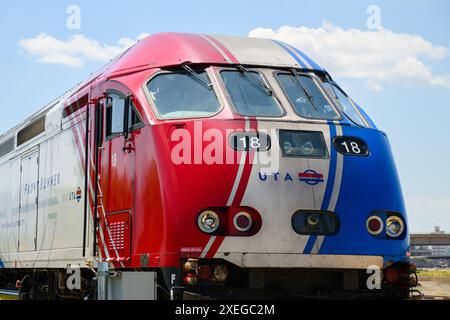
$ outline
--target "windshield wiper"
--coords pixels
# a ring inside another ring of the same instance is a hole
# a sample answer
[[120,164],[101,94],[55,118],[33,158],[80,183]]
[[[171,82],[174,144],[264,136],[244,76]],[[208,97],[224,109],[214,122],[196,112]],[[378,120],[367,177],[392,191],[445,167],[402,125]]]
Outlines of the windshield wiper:
[[291,72],[293,75],[296,82],[300,88],[302,88],[306,95],[309,101],[315,110],[317,111],[318,109],[314,101],[314,99],[308,88],[304,85],[303,81],[301,78],[301,76],[296,69],[292,68],[291,67]]
[[196,80],[203,85],[209,90],[212,90],[213,88],[213,87],[212,83],[207,81],[203,78],[200,75],[200,74],[195,71],[190,67],[188,65],[184,64],[182,67],[192,78]]
[[262,81],[255,76],[252,72],[248,71],[245,67],[241,65],[237,65],[236,68],[237,68],[239,72],[243,73],[246,77],[243,78],[245,78],[254,85],[258,88],[265,92],[268,96],[272,96],[273,95],[273,91]]

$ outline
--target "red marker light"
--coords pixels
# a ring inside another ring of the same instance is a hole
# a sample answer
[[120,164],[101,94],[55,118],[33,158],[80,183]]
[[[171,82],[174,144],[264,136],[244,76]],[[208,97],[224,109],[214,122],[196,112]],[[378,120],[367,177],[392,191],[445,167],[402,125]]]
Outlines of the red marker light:
[[239,212],[234,216],[233,221],[234,226],[237,230],[241,232],[245,232],[251,229],[253,222],[252,218],[250,214],[246,212]]
[[373,235],[377,235],[381,233],[383,229],[383,223],[380,217],[376,216],[372,216],[368,218],[366,222],[366,226],[369,233]]
[[400,277],[400,275],[398,269],[394,268],[387,268],[385,272],[385,276],[386,282],[390,283],[391,284],[395,284],[399,281]]

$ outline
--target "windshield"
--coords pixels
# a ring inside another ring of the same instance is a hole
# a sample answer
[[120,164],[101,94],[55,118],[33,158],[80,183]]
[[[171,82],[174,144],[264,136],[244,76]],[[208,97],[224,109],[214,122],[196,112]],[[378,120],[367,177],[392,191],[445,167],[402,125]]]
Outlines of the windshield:
[[328,82],[323,82],[324,86],[330,95],[330,96],[334,97],[340,110],[347,116],[355,123],[360,126],[367,127],[367,124],[362,116],[358,111],[349,97],[336,85],[332,85]]
[[[260,84],[264,84],[264,81],[262,77],[258,72],[246,71],[245,73],[237,71],[222,71],[220,74],[228,93],[237,112],[242,115],[247,116],[279,116],[283,115],[283,111],[276,102],[274,96],[268,93],[265,88]],[[261,83],[256,83],[255,79],[256,79]]]
[[332,107],[315,82],[310,76],[304,75],[283,74],[277,74],[280,83],[287,95],[297,114],[303,117],[308,118],[331,120],[337,119],[340,117],[336,110]]
[[183,118],[211,116],[219,111],[220,104],[213,90],[206,85],[210,82],[208,75],[205,71],[200,71],[196,73],[198,77],[204,80],[204,84],[189,73],[183,72],[166,73],[158,75],[151,80],[147,85],[148,90],[158,112],[162,118]]

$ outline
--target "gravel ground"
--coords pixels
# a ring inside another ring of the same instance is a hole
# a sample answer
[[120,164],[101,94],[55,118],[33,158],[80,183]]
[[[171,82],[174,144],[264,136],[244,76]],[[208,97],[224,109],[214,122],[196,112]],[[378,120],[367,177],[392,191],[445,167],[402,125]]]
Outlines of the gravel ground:
[[424,299],[449,299],[450,301],[450,284],[448,283],[443,283],[443,281],[435,280],[420,280],[419,278],[419,283],[422,285],[416,288],[420,291],[421,291],[424,296]]

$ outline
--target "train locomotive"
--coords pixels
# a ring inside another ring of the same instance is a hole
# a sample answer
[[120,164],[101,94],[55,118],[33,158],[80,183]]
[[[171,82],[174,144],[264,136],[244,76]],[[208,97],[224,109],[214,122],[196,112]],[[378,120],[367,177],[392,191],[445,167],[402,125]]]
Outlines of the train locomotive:
[[[157,299],[186,299],[285,298],[361,296],[408,297],[414,284],[414,266],[409,263],[408,223],[401,188],[388,138],[332,78],[326,70],[297,48],[277,40],[216,35],[177,33],[159,33],[143,39],[84,81],[0,137],[0,288],[24,299],[96,298],[98,294],[98,265],[107,263],[109,276],[129,275],[144,297],[147,289]],[[68,267],[79,267],[81,283],[78,289],[67,289]]]

